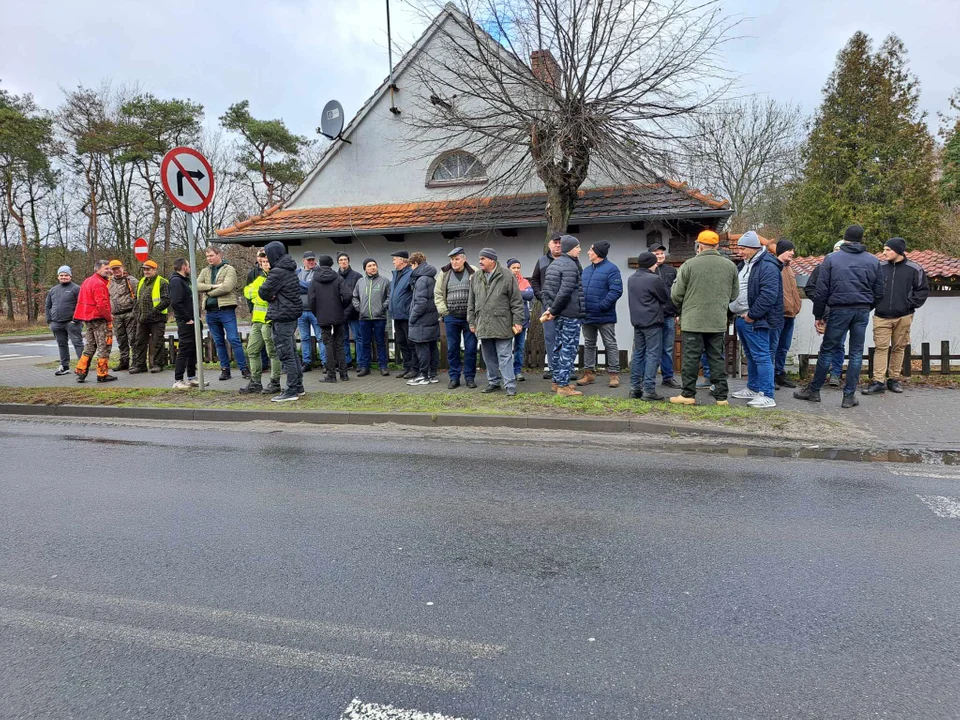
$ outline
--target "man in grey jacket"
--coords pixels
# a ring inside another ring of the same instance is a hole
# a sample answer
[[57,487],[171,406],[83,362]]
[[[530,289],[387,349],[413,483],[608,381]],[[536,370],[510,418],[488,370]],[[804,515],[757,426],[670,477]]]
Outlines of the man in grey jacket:
[[352,298],[352,306],[359,313],[360,333],[357,346],[358,368],[357,377],[364,377],[370,374],[370,367],[372,355],[372,342],[376,344],[380,372],[382,376],[389,376],[386,339],[386,327],[391,291],[391,281],[380,275],[378,265],[373,258],[366,258],[363,263],[363,274],[354,287]]
[[497,254],[492,248],[483,248],[479,254],[479,270],[471,277],[467,314],[467,321],[470,329],[480,340],[482,354],[487,370],[488,385],[482,392],[489,393],[505,388],[508,396],[516,396],[516,380],[513,368],[513,338],[523,330],[523,302],[518,283],[513,274],[503,269],[497,261]]
[[58,346],[60,358],[60,367],[55,371],[55,375],[61,376],[71,372],[70,365],[69,344],[73,344],[78,360],[83,350],[81,323],[73,319],[80,287],[72,281],[72,269],[65,264],[58,269],[58,277],[59,283],[50,289],[47,294],[45,304],[46,321],[54,335]]

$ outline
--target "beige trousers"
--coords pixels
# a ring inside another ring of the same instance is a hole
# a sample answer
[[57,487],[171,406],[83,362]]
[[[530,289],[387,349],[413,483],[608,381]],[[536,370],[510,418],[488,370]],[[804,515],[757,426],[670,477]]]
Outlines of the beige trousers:
[[894,380],[899,380],[902,374],[905,347],[910,344],[910,331],[914,315],[910,314],[899,318],[882,318],[874,316],[873,323],[873,336],[875,347],[873,381],[882,383],[886,381],[889,355],[889,379]]

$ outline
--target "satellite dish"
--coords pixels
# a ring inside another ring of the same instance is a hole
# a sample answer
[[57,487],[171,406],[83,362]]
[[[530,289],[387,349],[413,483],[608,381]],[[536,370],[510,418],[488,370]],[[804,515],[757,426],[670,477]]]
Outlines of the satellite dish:
[[332,140],[340,139],[347,142],[341,135],[344,125],[344,111],[342,106],[337,100],[331,100],[323,108],[321,120],[321,125],[318,129],[319,133]]

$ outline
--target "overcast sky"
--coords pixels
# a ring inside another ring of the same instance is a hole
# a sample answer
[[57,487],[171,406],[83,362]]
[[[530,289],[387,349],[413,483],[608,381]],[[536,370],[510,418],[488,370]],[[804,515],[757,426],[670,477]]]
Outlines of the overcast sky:
[[[115,84],[135,84],[161,97],[188,97],[204,105],[209,125],[233,102],[248,98],[255,117],[284,119],[292,130],[313,137],[322,106],[332,97],[341,101],[349,118],[388,73],[384,0],[219,0],[164,2],[141,0],[28,0],[24,2],[4,2],[0,34],[0,82],[8,91],[33,93],[42,106],[53,109],[62,99],[61,87],[95,86],[107,78]],[[810,113],[819,103],[821,90],[839,50],[856,30],[866,31],[878,45],[888,33],[897,32],[908,47],[910,68],[921,80],[923,108],[932,115],[947,108],[947,98],[960,81],[959,0],[729,0],[723,10],[746,18],[737,33],[746,37],[726,47],[726,65],[741,75],[743,90],[799,103]],[[407,48],[425,26],[404,0],[392,0],[394,35]]]

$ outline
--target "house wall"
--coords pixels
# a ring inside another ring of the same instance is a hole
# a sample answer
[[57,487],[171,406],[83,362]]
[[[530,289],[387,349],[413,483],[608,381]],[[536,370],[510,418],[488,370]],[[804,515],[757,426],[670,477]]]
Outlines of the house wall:
[[[498,232],[486,232],[467,235],[448,241],[438,233],[407,234],[402,242],[390,242],[382,235],[355,237],[350,245],[338,245],[327,239],[304,241],[303,245],[289,248],[298,265],[303,251],[312,250],[319,254],[336,255],[340,250],[348,253],[353,268],[361,272],[364,258],[371,257],[378,262],[381,272],[392,271],[391,253],[399,249],[424,252],[429,263],[439,268],[448,263],[447,254],[455,247],[464,246],[470,264],[476,267],[479,250],[487,246],[496,250],[502,265],[512,256],[520,260],[523,274],[529,278],[536,262],[542,254],[544,231],[540,229],[522,229],[516,237],[504,237]],[[627,222],[621,225],[609,224],[583,227],[578,235],[583,248],[581,259],[584,266],[589,262],[586,251],[594,241],[606,240],[611,243],[608,259],[619,267],[626,287],[626,278],[635,271],[628,267],[628,258],[647,250],[647,236],[651,231],[662,230],[663,244],[670,250],[670,231],[655,224],[647,223],[643,230],[633,230]],[[632,350],[633,330],[629,322],[627,299],[623,297],[618,304],[617,338],[620,349]],[[676,247],[686,244],[675,240]]]

